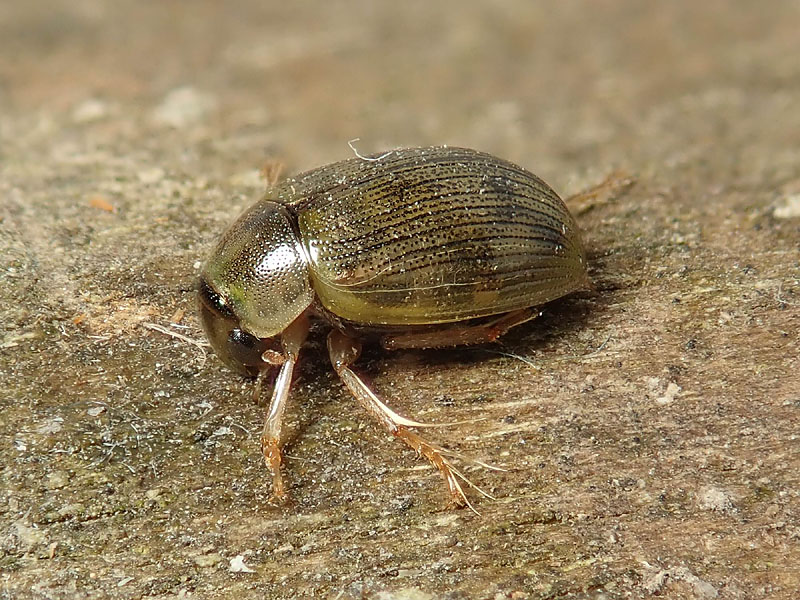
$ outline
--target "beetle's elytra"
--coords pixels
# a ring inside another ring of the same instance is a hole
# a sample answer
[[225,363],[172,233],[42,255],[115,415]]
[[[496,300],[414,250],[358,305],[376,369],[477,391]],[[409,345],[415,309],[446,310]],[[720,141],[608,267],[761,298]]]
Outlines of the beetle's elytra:
[[265,198],[245,211],[225,233],[202,271],[199,293],[202,324],[215,351],[228,366],[245,375],[260,376],[276,366],[280,367],[262,436],[262,449],[273,476],[273,493],[278,499],[286,495],[281,475],[280,428],[294,368],[313,318],[329,323],[328,349],[333,366],[354,397],[395,436],[401,439],[441,470],[455,505],[468,504],[447,450],[429,443],[410,429],[421,424],[400,416],[382,403],[350,367],[359,355],[363,339],[376,339],[387,349],[444,347],[493,341],[510,328],[537,315],[535,307],[587,286],[586,260],[575,221],[558,195],[535,175],[507,161],[469,149],[434,147],[395,150],[376,157],[356,157],[309,171],[270,188]]

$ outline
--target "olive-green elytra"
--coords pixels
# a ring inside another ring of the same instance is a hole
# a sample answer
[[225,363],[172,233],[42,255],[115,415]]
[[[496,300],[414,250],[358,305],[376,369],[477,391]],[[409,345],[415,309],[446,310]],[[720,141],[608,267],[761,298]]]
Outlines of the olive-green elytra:
[[511,163],[475,151],[451,148],[432,148],[395,151],[376,162],[355,158],[315,170],[288,181],[274,191],[274,198],[295,206],[300,237],[308,254],[314,290],[325,308],[339,317],[367,325],[438,324],[497,314],[545,303],[586,285],[585,261],[576,225],[560,198],[543,181]]
[[420,424],[400,416],[384,404],[349,367],[361,352],[360,336],[373,332],[385,348],[425,348],[489,342],[537,313],[531,309],[588,285],[586,261],[576,223],[557,194],[535,175],[513,164],[487,154],[461,148],[435,147],[394,150],[374,157],[356,157],[299,174],[270,189],[265,198],[251,207],[227,230],[202,272],[199,298],[202,322],[213,348],[226,364],[244,374],[262,376],[274,366],[280,366],[262,437],[262,450],[273,475],[273,496],[286,496],[281,474],[280,427],[294,369],[313,317],[331,324],[328,345],[331,362],[350,392],[386,429],[429,460],[443,475],[454,505],[469,505],[451,461],[454,454],[427,442],[409,429]]

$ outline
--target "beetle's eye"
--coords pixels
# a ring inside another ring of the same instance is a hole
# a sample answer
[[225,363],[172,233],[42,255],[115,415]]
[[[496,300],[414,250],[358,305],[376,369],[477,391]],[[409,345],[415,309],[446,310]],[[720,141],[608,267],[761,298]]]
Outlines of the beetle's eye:
[[201,278],[198,291],[199,297],[202,303],[209,309],[228,319],[236,319],[229,306],[225,303],[221,295],[214,290],[205,280],[205,278]]
[[265,350],[270,349],[270,345],[267,340],[261,340],[238,328],[234,328],[228,333],[227,346],[230,357],[245,366],[260,367],[264,365],[264,361],[261,357]]

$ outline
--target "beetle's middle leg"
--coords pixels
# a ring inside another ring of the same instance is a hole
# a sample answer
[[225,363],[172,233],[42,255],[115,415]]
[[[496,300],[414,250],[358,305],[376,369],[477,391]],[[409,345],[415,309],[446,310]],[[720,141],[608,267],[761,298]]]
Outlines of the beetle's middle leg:
[[442,329],[392,334],[388,334],[381,337],[381,345],[388,350],[418,348],[440,348],[487,343],[495,341],[513,327],[537,317],[540,313],[531,307],[506,313],[493,320],[479,324],[461,323],[455,323]]
[[328,347],[332,364],[340,377],[356,400],[393,435],[404,442],[420,455],[428,459],[439,471],[445,480],[453,506],[468,506],[475,511],[469,502],[458,479],[459,477],[483,494],[489,496],[468,480],[454,466],[447,457],[456,454],[448,450],[430,443],[408,428],[424,425],[397,414],[380,400],[355,372],[349,366],[360,356],[361,342],[335,329],[328,335]]

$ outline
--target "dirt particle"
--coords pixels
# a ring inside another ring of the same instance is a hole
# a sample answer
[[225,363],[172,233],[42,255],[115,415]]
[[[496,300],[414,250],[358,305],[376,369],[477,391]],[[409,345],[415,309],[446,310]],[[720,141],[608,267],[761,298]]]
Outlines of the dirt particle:
[[63,471],[55,471],[47,475],[45,482],[45,487],[50,490],[59,489],[63,488],[67,485],[69,481],[69,477],[67,473]]
[[715,487],[706,487],[699,492],[698,499],[698,505],[701,509],[706,510],[723,513],[729,513],[735,510],[731,497],[724,491]]
[[194,559],[195,564],[202,568],[206,568],[215,566],[223,560],[223,557],[218,553],[212,553],[210,554],[195,556]]

